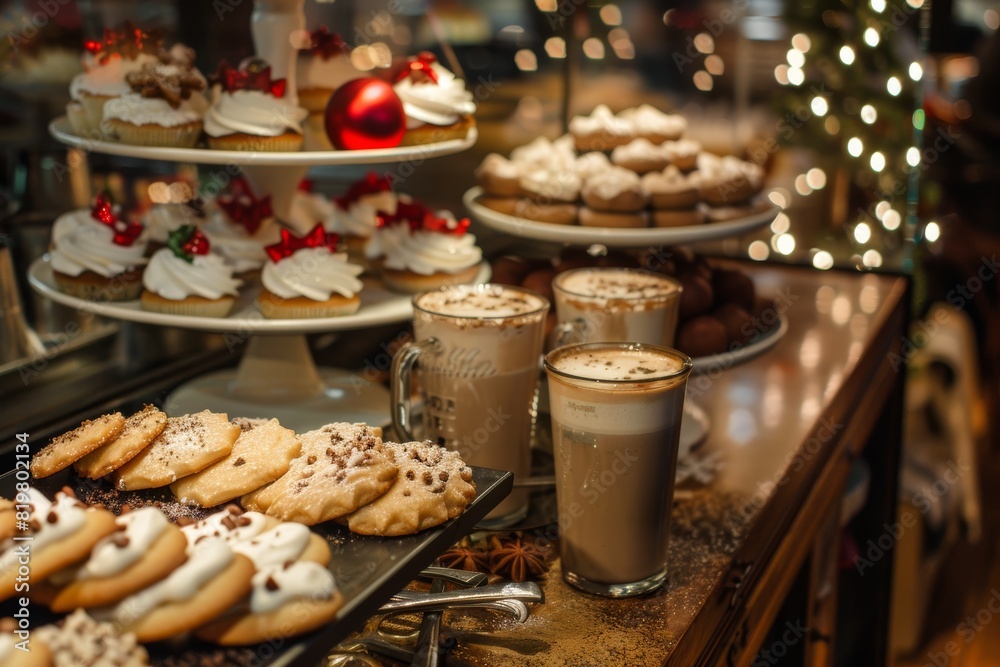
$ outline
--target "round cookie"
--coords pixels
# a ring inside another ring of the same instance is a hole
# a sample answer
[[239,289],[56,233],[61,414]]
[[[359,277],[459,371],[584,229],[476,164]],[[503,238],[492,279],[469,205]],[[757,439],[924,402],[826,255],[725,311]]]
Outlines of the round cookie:
[[239,427],[229,421],[225,413],[213,413],[207,410],[196,414],[169,418],[163,431],[146,447],[131,460],[113,472],[115,487],[119,490],[135,490],[165,486],[184,476],[200,471],[228,455],[241,432]]
[[592,209],[601,211],[624,212],[636,212],[644,209],[648,201],[639,176],[635,172],[619,167],[613,167],[587,179],[582,189],[582,197],[585,204]]
[[580,226],[597,227],[624,228],[643,228],[649,226],[649,218],[645,212],[617,212],[599,211],[581,206],[579,214]]
[[395,481],[397,470],[390,450],[384,449],[381,439],[365,424],[334,423],[301,435],[302,448],[300,456],[293,460],[287,473],[274,482],[243,497],[241,503],[247,509],[262,512],[285,521],[295,521],[309,525],[329,521],[350,513],[386,492]]
[[325,568],[315,563],[301,561],[262,569],[255,574],[252,582],[253,586],[248,603],[195,631],[195,636],[205,641],[226,646],[254,644],[277,638],[286,638],[315,630],[332,621],[345,599],[337,589],[332,574]]
[[663,170],[671,161],[662,147],[654,144],[644,138],[640,137],[627,144],[615,148],[611,154],[611,161],[618,166],[642,174]]
[[565,203],[551,203],[547,204],[526,199],[519,201],[515,207],[513,215],[530,220],[552,224],[565,225],[572,225],[577,223],[579,207],[575,204]]
[[475,177],[486,195],[505,197],[516,197],[522,194],[520,185],[521,169],[520,165],[496,153],[489,153],[475,171]]
[[283,522],[256,512],[243,512],[236,504],[230,506],[199,521],[188,523],[181,528],[189,546],[194,547],[206,538],[215,537],[225,540],[236,552],[251,558],[257,568],[297,560],[306,560],[324,565],[328,564],[331,557],[329,545],[324,539],[301,524]]
[[508,197],[482,196],[476,201],[481,205],[492,210],[508,215],[517,215],[517,208],[522,200],[520,197]]
[[653,210],[651,216],[654,227],[662,228],[692,226],[703,224],[706,219],[705,214],[700,210],[696,208],[684,210]]
[[[169,522],[156,507],[144,507],[119,516],[116,520],[118,530],[98,542],[91,551],[90,559],[67,573],[73,580],[57,590],[49,605],[53,611],[63,613],[79,607],[86,608],[110,605],[163,579],[187,560],[187,540],[179,528]],[[61,573],[56,573],[49,581],[58,586]]]
[[301,444],[293,431],[281,426],[276,418],[262,423],[245,423],[228,456],[198,472],[178,480],[170,485],[171,490],[182,503],[195,504],[204,507],[213,507],[233,500],[277,479],[287,472],[291,462],[300,452]]
[[533,201],[541,204],[564,203],[573,203],[578,200],[582,184],[581,180],[575,173],[568,171],[556,171],[545,168],[535,168],[522,175],[520,181],[520,186],[524,196]]
[[167,415],[152,405],[146,405],[143,409],[126,419],[121,433],[112,441],[84,456],[75,462],[74,467],[77,473],[83,478],[96,479],[110,473],[128,462],[153,441],[163,430],[167,422]]
[[235,553],[225,541],[220,539],[207,539],[192,548],[187,561],[171,573],[168,577],[112,606],[95,609],[93,613],[97,619],[119,623],[124,630],[133,633],[140,642],[160,641],[200,627],[219,617],[250,592],[254,567],[249,558]]
[[341,519],[353,532],[368,535],[397,536],[410,534],[436,526],[460,515],[476,495],[471,470],[456,452],[449,451],[429,441],[402,443],[384,443],[384,447],[392,451],[399,470],[398,477],[389,491],[372,502]]
[[678,168],[672,165],[661,172],[646,174],[642,179],[642,187],[648,196],[653,207],[659,209],[688,209],[693,207],[701,201],[701,197],[696,176],[682,174]]
[[698,157],[702,148],[701,144],[697,141],[689,139],[681,139],[681,140],[670,142],[666,142],[662,145],[662,149],[665,155],[671,164],[681,171],[686,172],[693,170],[697,168]]
[[31,462],[31,473],[34,478],[44,478],[62,470],[82,457],[117,438],[124,428],[125,420],[121,413],[116,413],[103,415],[97,419],[84,421],[79,427],[52,440],[50,444],[35,454]]

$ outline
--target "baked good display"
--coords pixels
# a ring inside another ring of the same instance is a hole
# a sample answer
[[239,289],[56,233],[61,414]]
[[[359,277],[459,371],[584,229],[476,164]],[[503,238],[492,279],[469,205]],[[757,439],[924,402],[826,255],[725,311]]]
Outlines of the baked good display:
[[216,206],[201,229],[216,252],[224,258],[237,276],[247,280],[256,276],[267,260],[266,246],[279,242],[281,228],[273,212],[271,195],[257,196],[248,182],[241,177],[232,181],[228,191],[220,194],[215,201]]
[[618,167],[614,167],[588,178],[581,191],[585,207],[580,210],[580,224],[584,226],[626,228],[639,228],[648,226],[648,217],[644,210],[647,203],[647,195],[636,172]]
[[666,146],[654,144],[647,139],[640,137],[628,143],[615,147],[611,153],[611,160],[614,164],[637,173],[641,175],[650,172],[663,170],[671,161],[666,150]]
[[74,131],[80,135],[95,135],[101,131],[105,104],[111,100],[131,92],[126,76],[158,61],[161,39],[159,31],[146,31],[126,21],[120,29],[105,29],[100,39],[85,42],[84,71],[73,78],[70,87],[71,100],[66,109],[69,122]]
[[227,415],[206,411],[195,414],[169,418],[163,430],[153,441],[131,460],[113,472],[115,486],[120,490],[131,490],[153,488],[168,485],[180,478],[199,471],[228,455],[241,432],[240,427],[230,422]]
[[394,216],[380,216],[380,225],[366,247],[368,259],[381,258],[380,270],[382,281],[387,288],[398,292],[413,294],[450,285],[467,284],[475,281],[482,258],[482,251],[476,244],[475,236],[468,233],[469,221],[466,217],[458,221],[450,211],[431,212],[419,204],[409,205],[400,204]]
[[171,490],[181,502],[194,504],[204,507],[213,507],[228,502],[269,483],[286,473],[292,460],[299,454],[301,446],[294,432],[281,426],[275,418],[262,423],[244,422],[241,432],[228,456],[197,472],[177,480],[170,485]]
[[578,151],[608,151],[630,142],[635,136],[634,126],[622,118],[617,117],[607,106],[602,104],[594,108],[589,116],[577,116],[571,119],[569,126],[569,130]]
[[281,242],[264,248],[271,261],[264,266],[261,276],[262,287],[256,303],[266,318],[285,319],[332,317],[353,314],[360,308],[359,292],[364,286],[359,277],[364,267],[350,263],[346,253],[338,252],[339,237],[326,232],[319,222],[310,232],[303,236],[297,236],[285,228],[281,230]]
[[742,204],[759,192],[762,186],[763,172],[759,165],[741,160],[732,156],[719,157],[709,154],[701,154],[698,159],[698,170],[701,196],[710,206],[727,207]]
[[203,124],[202,118],[209,104],[201,93],[207,86],[203,76],[194,66],[194,51],[178,44],[168,51],[160,51],[158,63],[144,65],[141,69],[125,74],[125,81],[132,90],[104,104],[102,127],[110,136],[124,143],[146,146],[179,147],[190,148],[195,146],[200,138]]
[[398,204],[409,205],[413,203],[412,199],[405,195],[395,193],[388,178],[369,171],[363,178],[351,184],[342,195],[333,199],[335,207],[335,224],[330,231],[334,231],[344,240],[350,260],[354,263],[367,267],[366,246],[379,224],[379,215],[396,215]]
[[225,317],[232,309],[242,281],[233,276],[233,268],[219,255],[211,253],[211,244],[199,228],[192,225],[185,225],[169,234],[166,248],[158,250],[150,259],[143,276],[142,309],[168,314],[207,317]]
[[458,454],[425,441],[404,443],[383,443],[383,447],[391,451],[399,469],[396,481],[386,493],[364,506],[340,519],[354,532],[362,534],[391,536],[410,534],[439,525],[461,514],[476,494],[471,471]]
[[75,461],[74,468],[78,475],[85,478],[95,479],[109,474],[129,461],[154,440],[165,428],[168,419],[165,413],[151,405],[146,405],[143,409],[131,415],[126,419],[117,435]]
[[296,79],[298,90],[299,103],[309,114],[304,123],[304,146],[306,150],[334,150],[324,127],[324,113],[331,96],[342,84],[365,75],[353,66],[350,55],[351,49],[338,34],[323,25],[305,34],[296,62]]
[[36,453],[31,462],[31,473],[34,478],[45,478],[67,467],[86,455],[118,438],[126,424],[125,418],[119,412],[103,415],[97,419],[84,421],[80,426],[55,438],[43,449]]
[[83,210],[59,217],[53,225],[52,236],[51,265],[55,281],[60,290],[76,298],[119,302],[137,298],[142,288],[141,278],[142,268],[146,263],[145,242],[141,239],[143,227],[140,222],[124,218],[106,195],[102,194],[97,196],[88,216]]
[[[340,233],[338,224],[340,213],[334,202],[322,194],[312,191],[311,181],[303,180],[293,195],[286,223],[294,231],[299,234],[305,234],[318,223],[323,225],[324,229],[329,232]],[[344,238],[343,233],[340,238]]]
[[302,122],[309,112],[296,105],[294,95],[287,95],[287,79],[271,79],[271,66],[261,58],[247,58],[235,69],[222,62],[213,80],[211,106],[204,116],[204,130],[210,148],[224,150],[255,151],[299,151],[303,146]]
[[642,187],[648,196],[652,208],[651,215],[653,227],[672,227],[697,225],[705,222],[705,212],[697,206],[701,199],[699,188],[699,180],[696,174],[683,174],[676,165],[670,165],[661,172],[648,173],[642,177]]
[[117,667],[141,667],[149,664],[148,652],[137,640],[134,634],[123,632],[113,624],[98,622],[82,610],[76,610],[57,623],[40,627],[32,635],[32,654],[42,649],[43,654],[47,651],[52,658],[51,667],[100,667],[105,664]]
[[406,118],[406,129],[401,142],[403,146],[419,145],[465,138],[470,130],[475,127],[474,115],[476,107],[472,93],[466,89],[465,82],[439,64],[432,53],[424,52],[407,59],[400,69],[394,88],[396,94],[402,102]]
[[365,424],[334,423],[300,435],[302,446],[300,456],[293,460],[287,473],[274,482],[243,497],[241,503],[247,509],[264,513],[285,521],[295,521],[309,525],[333,520],[350,513],[385,493],[394,483],[398,470],[391,451],[384,449],[381,438]]
[[181,181],[171,183],[156,181],[146,189],[152,204],[142,215],[142,222],[144,226],[144,239],[147,243],[147,256],[166,246],[169,233],[185,225],[204,225],[207,219],[206,204],[201,198],[197,197],[188,183]]

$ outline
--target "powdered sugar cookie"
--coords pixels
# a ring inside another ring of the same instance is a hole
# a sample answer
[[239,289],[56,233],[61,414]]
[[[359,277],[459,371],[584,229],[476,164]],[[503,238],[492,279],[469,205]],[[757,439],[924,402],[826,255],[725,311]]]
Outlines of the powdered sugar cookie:
[[117,530],[97,543],[91,551],[89,559],[76,566],[54,574],[48,581],[58,589],[48,604],[54,612],[68,612],[75,608],[99,607],[115,603],[134,593],[163,579],[186,560],[187,541],[179,528],[169,522],[156,507],[144,507],[119,516],[115,521]]
[[96,479],[110,473],[128,462],[153,441],[163,430],[167,422],[167,415],[152,405],[146,405],[143,409],[126,419],[122,430],[115,439],[79,459],[73,466],[80,476],[91,479]]
[[171,484],[171,490],[181,502],[206,507],[213,507],[237,498],[277,479],[287,472],[291,461],[299,455],[301,444],[292,430],[282,427],[275,418],[262,423],[247,421],[242,423],[240,434],[227,457],[194,474],[185,477]]
[[45,478],[65,468],[84,456],[118,437],[125,425],[125,420],[121,413],[117,413],[103,415],[97,419],[85,421],[77,428],[55,438],[52,442],[33,457],[31,464],[31,473],[34,478]]
[[393,536],[410,534],[436,526],[460,515],[475,497],[476,491],[471,470],[456,452],[449,451],[429,441],[399,444],[385,442],[383,446],[393,452],[399,471],[396,481],[388,492],[342,519],[352,531],[359,534]]
[[300,456],[292,461],[289,471],[276,481],[243,497],[242,503],[245,508],[262,512],[286,521],[296,521],[310,525],[335,519],[353,511],[387,491],[395,479],[397,468],[392,461],[392,453],[383,449],[381,441],[366,424],[333,423],[300,436],[302,447]]
[[260,643],[275,638],[299,635],[319,628],[333,620],[344,601],[342,594],[338,591],[333,576],[326,568],[315,563],[300,561],[260,569],[252,579],[253,587],[248,601],[232,612],[196,631],[197,638],[217,644],[229,646]]
[[118,490],[135,490],[165,486],[187,475],[200,471],[228,455],[241,432],[239,427],[229,421],[225,413],[213,413],[207,410],[196,414],[169,418],[163,431],[145,448],[130,461],[114,472],[114,483]]

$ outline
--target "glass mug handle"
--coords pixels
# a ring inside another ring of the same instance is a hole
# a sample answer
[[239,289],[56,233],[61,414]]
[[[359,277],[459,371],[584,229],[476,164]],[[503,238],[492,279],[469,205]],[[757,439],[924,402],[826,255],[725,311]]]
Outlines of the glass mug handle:
[[436,346],[439,341],[435,338],[430,338],[423,341],[407,343],[400,348],[394,357],[391,368],[391,389],[392,425],[397,434],[406,441],[414,440],[411,425],[411,370],[421,353]]
[[567,322],[557,324],[550,334],[548,342],[548,349],[553,350],[568,345],[588,342],[588,338],[590,333],[590,327],[583,318],[577,318]]

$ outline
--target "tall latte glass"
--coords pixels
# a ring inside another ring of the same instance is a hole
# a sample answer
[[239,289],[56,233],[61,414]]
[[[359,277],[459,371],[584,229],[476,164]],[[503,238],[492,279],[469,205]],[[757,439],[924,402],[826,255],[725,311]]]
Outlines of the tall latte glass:
[[658,588],[666,579],[670,515],[686,381],[693,365],[689,357],[675,350],[649,345],[623,343],[594,343],[565,346],[547,354],[544,367],[548,375],[556,474],[557,501],[560,515],[560,548],[564,580],[585,591],[605,596],[620,597],[643,594]]
[[[542,295],[520,288],[489,284],[476,286],[454,286],[414,296],[414,342],[403,347],[394,360],[392,372],[393,420],[397,432],[410,439],[410,370],[416,364],[420,390],[424,401],[425,437],[456,451],[471,465],[512,471],[518,480],[530,474],[530,437],[535,408],[545,320],[550,305]],[[486,523],[498,527],[512,524],[525,516],[528,505],[527,490],[516,490],[486,517]]]
[[552,282],[558,323],[552,337],[552,347],[581,342],[636,342],[668,346],[672,346],[677,325],[679,303],[682,287],[679,282],[669,277],[636,269],[587,267],[559,273]]

